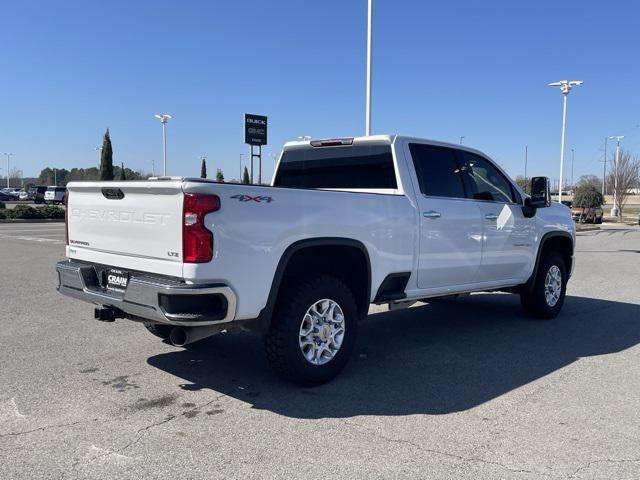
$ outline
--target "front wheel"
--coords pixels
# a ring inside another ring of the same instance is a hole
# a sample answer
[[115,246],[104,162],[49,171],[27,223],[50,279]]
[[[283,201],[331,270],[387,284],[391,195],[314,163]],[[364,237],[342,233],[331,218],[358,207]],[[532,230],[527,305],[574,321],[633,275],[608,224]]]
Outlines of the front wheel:
[[535,278],[533,286],[531,290],[525,291],[520,294],[521,304],[525,313],[539,319],[549,319],[554,318],[559,314],[564,302],[566,290],[567,276],[565,263],[561,255],[556,252],[551,252],[544,255],[540,262]]
[[278,301],[269,330],[265,337],[265,350],[271,366],[281,377],[298,384],[315,385],[325,383],[335,377],[345,366],[354,347],[357,333],[358,319],[356,302],[351,291],[340,279],[327,275],[320,275],[301,283],[292,283],[286,287]]

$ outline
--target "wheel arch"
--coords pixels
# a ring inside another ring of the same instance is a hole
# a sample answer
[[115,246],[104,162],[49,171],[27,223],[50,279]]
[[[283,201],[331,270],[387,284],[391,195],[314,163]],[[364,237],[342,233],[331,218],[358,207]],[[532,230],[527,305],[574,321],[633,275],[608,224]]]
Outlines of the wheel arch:
[[[370,257],[367,249],[363,243],[357,240],[339,237],[321,237],[296,241],[288,246],[281,256],[275,271],[266,304],[255,321],[250,322],[254,330],[264,331],[268,329],[278,297],[283,285],[300,273],[301,265],[305,262],[311,262],[312,266],[320,267],[319,272],[337,275],[350,287],[356,299],[359,315],[362,319],[366,315],[370,301],[371,289],[371,266]],[[339,263],[347,259],[358,261],[356,268],[344,268],[348,265]],[[327,255],[332,255],[331,261],[327,261]]]
[[574,249],[574,243],[572,235],[569,232],[557,231],[546,233],[542,236],[536,256],[533,272],[525,284],[525,287],[529,290],[531,290],[535,281],[541,259],[546,252],[553,251],[560,253],[565,261],[568,277],[571,274],[572,268]]

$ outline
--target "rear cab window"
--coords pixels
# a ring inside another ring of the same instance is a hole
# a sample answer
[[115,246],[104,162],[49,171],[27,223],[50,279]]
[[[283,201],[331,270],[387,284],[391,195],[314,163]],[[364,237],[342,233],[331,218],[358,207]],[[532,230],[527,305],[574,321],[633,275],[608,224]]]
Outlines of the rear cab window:
[[309,189],[367,189],[374,190],[397,189],[397,182],[393,158],[390,145],[360,145],[321,147],[297,148],[284,151],[280,160],[273,186]]
[[465,191],[460,167],[457,158],[455,150],[449,148],[426,144],[410,143],[409,148],[414,165],[420,189],[423,194],[429,196],[453,198],[465,198]]

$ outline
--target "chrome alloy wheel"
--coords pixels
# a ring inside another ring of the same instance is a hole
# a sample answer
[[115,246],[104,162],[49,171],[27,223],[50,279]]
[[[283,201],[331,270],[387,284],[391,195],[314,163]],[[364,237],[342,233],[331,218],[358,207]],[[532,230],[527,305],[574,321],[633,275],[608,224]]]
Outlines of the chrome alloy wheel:
[[562,277],[560,269],[556,265],[552,265],[546,275],[544,286],[545,298],[547,305],[551,307],[554,307],[560,298],[562,289]]
[[341,348],[345,333],[345,323],[342,308],[332,299],[323,299],[314,303],[306,312],[302,320],[299,333],[299,345],[302,352],[307,361],[315,365],[323,365],[331,361]]

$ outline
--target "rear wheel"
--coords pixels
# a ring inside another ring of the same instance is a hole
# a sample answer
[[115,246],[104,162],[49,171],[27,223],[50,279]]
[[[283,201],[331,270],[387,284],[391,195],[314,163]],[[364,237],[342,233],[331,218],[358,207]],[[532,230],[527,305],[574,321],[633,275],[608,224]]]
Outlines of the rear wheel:
[[286,287],[278,301],[269,330],[265,337],[265,350],[271,366],[280,376],[295,383],[310,385],[322,384],[332,379],[344,368],[355,345],[358,321],[357,308],[352,292],[341,280],[329,275],[321,275],[302,283],[293,283]]
[[150,322],[144,322],[143,324],[148,331],[155,336],[160,338],[164,340],[169,340],[170,333],[173,327],[168,325],[164,325]]
[[547,252],[541,260],[536,275],[533,286],[531,290],[525,291],[520,294],[521,303],[525,313],[539,319],[548,319],[555,318],[559,313],[563,305],[566,291],[567,276],[565,263],[561,255],[556,252]]

